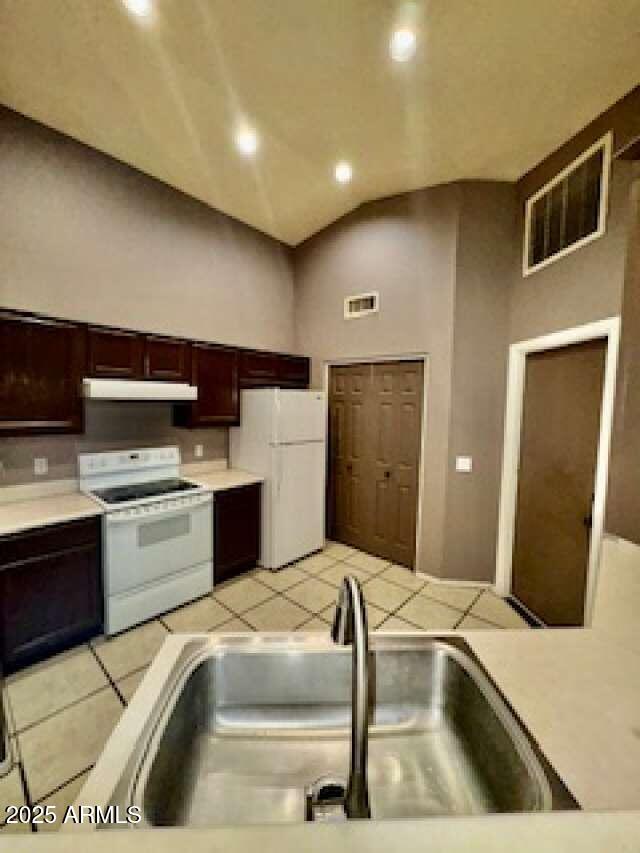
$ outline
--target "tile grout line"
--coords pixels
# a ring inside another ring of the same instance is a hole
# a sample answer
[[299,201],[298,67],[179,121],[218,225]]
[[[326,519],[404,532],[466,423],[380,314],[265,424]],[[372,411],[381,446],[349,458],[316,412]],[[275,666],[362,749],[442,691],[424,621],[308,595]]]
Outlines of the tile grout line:
[[[91,644],[89,643],[90,650],[106,677],[110,685],[115,692],[122,705],[126,708],[127,704],[122,694],[116,685],[116,683]],[[123,678],[129,676],[128,672]]]
[[60,791],[65,787],[78,779],[83,775],[92,770],[95,764],[91,764],[84,768],[64,782],[48,792],[37,800],[36,803],[40,803],[54,795]]
[[44,716],[20,729],[15,731],[14,735],[17,739],[19,735],[23,735],[30,731],[34,728],[48,721],[62,713],[78,705],[87,699],[94,697],[111,686],[110,684],[104,684],[99,687],[91,691]]

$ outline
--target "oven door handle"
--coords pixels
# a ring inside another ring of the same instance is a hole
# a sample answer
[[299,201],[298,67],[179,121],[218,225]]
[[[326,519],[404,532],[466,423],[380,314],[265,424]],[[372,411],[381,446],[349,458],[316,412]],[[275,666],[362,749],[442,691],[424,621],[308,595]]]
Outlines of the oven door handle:
[[173,516],[185,514],[208,504],[212,504],[212,494],[208,493],[196,502],[180,507],[174,507],[162,512],[148,514],[118,516],[114,514],[107,513],[105,517],[107,525],[137,524],[141,524],[158,520],[162,520]]

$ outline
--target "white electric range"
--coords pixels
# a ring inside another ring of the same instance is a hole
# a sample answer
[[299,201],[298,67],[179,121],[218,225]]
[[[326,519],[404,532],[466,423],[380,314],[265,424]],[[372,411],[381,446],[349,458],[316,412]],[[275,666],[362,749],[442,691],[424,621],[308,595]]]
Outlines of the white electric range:
[[99,503],[105,510],[103,518],[103,570],[105,605],[105,634],[114,634],[209,592],[213,585],[213,515],[211,490],[180,478],[180,451],[176,446],[78,455],[80,489]]

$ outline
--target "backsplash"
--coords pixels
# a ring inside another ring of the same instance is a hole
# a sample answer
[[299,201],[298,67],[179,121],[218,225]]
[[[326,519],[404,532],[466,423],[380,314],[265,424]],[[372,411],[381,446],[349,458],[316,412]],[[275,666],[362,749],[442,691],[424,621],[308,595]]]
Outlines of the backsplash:
[[[190,463],[226,459],[228,455],[228,432],[226,428],[191,430],[177,428],[172,426],[172,407],[170,403],[93,401],[85,402],[85,432],[81,435],[48,436],[0,439],[0,487],[36,482],[77,478],[77,454],[84,452],[94,452],[138,447],[176,445],[180,447],[183,463]],[[34,473],[35,457],[45,457],[48,461],[48,473],[37,477]],[[195,457],[195,447],[198,443],[204,448],[202,457]]]

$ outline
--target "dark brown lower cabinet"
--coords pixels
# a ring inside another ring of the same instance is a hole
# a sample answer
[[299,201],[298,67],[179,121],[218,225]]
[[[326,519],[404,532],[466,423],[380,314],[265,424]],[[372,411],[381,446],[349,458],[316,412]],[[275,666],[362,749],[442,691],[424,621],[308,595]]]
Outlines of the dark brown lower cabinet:
[[11,535],[0,539],[0,642],[4,672],[8,673],[42,659],[102,632],[103,624],[103,604],[101,570],[101,522],[98,517]]
[[261,484],[258,483],[218,492],[214,495],[214,585],[255,567],[260,554],[261,506]]

